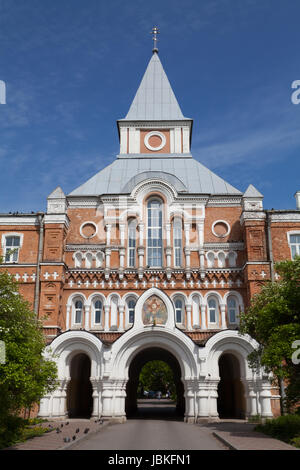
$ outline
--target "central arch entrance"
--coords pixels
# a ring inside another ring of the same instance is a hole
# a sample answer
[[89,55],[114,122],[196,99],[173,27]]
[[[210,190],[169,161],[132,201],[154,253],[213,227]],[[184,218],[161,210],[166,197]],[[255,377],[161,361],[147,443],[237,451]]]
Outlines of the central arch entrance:
[[[184,387],[181,378],[181,368],[176,358],[168,351],[159,347],[148,347],[137,354],[132,361],[129,368],[129,379],[127,383],[126,390],[125,410],[127,418],[134,417],[146,418],[173,419],[183,419],[185,410]],[[176,402],[173,407],[164,407],[162,403],[156,407],[138,407],[138,389],[140,373],[144,365],[151,361],[164,361],[172,370],[174,383],[176,390]]]

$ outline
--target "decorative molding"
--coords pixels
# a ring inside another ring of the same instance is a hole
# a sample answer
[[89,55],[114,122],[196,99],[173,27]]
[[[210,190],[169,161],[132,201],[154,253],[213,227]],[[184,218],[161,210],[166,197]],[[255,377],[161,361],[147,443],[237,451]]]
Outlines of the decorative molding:
[[236,250],[240,251],[245,249],[245,246],[243,242],[224,242],[226,243],[219,242],[215,243],[211,242],[209,243],[204,243],[203,248],[205,250]]
[[271,214],[271,222],[282,222],[280,221],[289,222],[300,222],[300,210],[299,212],[289,213],[283,213]]

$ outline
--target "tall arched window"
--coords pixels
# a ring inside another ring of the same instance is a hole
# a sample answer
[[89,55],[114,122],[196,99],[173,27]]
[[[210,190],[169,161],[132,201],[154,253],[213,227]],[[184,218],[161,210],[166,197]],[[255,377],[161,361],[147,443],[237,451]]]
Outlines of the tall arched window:
[[180,218],[175,216],[173,224],[173,236],[174,256],[174,266],[177,267],[181,267],[182,265],[182,222]]
[[136,300],[132,298],[130,298],[127,303],[128,315],[128,320],[129,324],[133,324],[134,322],[135,310]]
[[217,323],[218,318],[217,317],[217,312],[218,314],[217,307],[217,302],[214,298],[210,298],[208,302],[208,311],[209,323]]
[[238,307],[237,301],[235,297],[231,296],[228,299],[227,303],[228,317],[229,323],[231,323],[232,324],[237,323]]
[[153,199],[148,202],[147,209],[148,231],[148,254],[147,259],[149,267],[161,267],[162,265],[163,244],[162,235],[162,204],[160,200],[156,199]]
[[75,308],[74,323],[76,324],[80,324],[82,323],[83,311],[83,302],[80,300],[76,300],[75,303]]
[[131,267],[135,267],[136,263],[136,229],[137,223],[135,219],[131,219],[128,223],[128,266]]
[[176,323],[180,323],[183,324],[184,322],[184,304],[182,299],[180,298],[176,298],[175,301],[175,319]]
[[213,267],[214,265],[215,260],[215,256],[213,252],[208,252],[207,255],[207,266],[209,267]]
[[96,325],[100,325],[102,322],[102,314],[103,306],[102,301],[98,299],[94,303],[94,324]]
[[92,253],[86,253],[85,258],[85,266],[86,268],[91,269],[92,267],[93,257]]

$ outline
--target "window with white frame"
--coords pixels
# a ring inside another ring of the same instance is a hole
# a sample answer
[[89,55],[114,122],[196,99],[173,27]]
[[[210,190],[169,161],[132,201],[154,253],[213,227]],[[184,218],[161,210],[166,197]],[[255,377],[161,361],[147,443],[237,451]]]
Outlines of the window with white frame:
[[175,309],[175,319],[176,323],[184,324],[184,302],[182,298],[178,297],[174,299]]
[[128,223],[128,266],[131,267],[135,267],[136,265],[136,232],[137,222],[135,219],[131,219]]
[[238,303],[236,298],[232,296],[229,296],[227,302],[228,320],[230,324],[234,324],[237,323],[238,311]]
[[207,258],[207,266],[209,267],[213,267],[215,262],[215,254],[212,252],[208,252],[206,256]]
[[21,236],[19,235],[15,235],[12,234],[4,236],[3,242],[4,259],[5,263],[17,263],[19,258],[19,253],[21,245]]
[[291,251],[291,255],[292,259],[295,259],[296,256],[300,256],[300,233],[296,234],[289,234],[289,243]]
[[208,322],[211,324],[215,324],[215,326],[218,322],[218,303],[216,299],[214,298],[210,298],[208,301]]
[[127,301],[127,308],[128,322],[129,324],[133,324],[134,323],[135,313],[136,300],[133,298],[129,298]]
[[182,265],[182,223],[181,218],[177,217],[174,218],[173,227],[173,236],[174,256],[174,266],[177,267],[181,267]]
[[161,267],[163,259],[163,250],[162,227],[162,204],[160,200],[156,199],[152,199],[148,202],[147,209],[148,233],[147,242],[148,246],[147,253],[147,262],[150,267]]
[[82,258],[82,253],[78,252],[76,254],[75,252],[74,258],[75,262],[75,266],[76,268],[80,268],[82,266],[82,262],[83,256]]
[[78,325],[81,324],[82,324],[83,316],[83,304],[82,300],[75,300],[74,309],[74,324]]
[[101,299],[95,299],[93,305],[93,315],[94,325],[96,326],[100,326],[102,323],[102,317],[103,307],[103,303]]
[[85,266],[87,269],[91,269],[92,267],[93,260],[93,256],[92,253],[86,253],[85,256]]

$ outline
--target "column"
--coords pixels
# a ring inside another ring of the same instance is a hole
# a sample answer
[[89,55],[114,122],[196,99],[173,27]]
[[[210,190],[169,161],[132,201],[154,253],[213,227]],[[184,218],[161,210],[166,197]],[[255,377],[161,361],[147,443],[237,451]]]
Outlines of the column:
[[85,305],[85,330],[89,330],[90,320],[90,309],[91,309],[90,305]]
[[167,268],[170,268],[171,266],[172,252],[172,248],[170,247],[166,247],[166,258]]
[[190,255],[191,251],[189,247],[185,247],[184,250],[186,262],[186,269],[190,269]]
[[261,416],[265,418],[269,418],[273,417],[273,415],[271,407],[271,383],[267,380],[262,380],[260,384],[259,393],[259,398],[261,409]]
[[193,380],[186,380],[184,384],[185,386],[185,398],[186,406],[184,422],[193,423],[195,422],[195,385]]
[[110,306],[108,305],[104,305],[104,312],[105,316],[104,321],[104,329],[105,331],[109,331],[109,316]]
[[106,224],[106,245],[109,246],[110,246],[111,229],[111,224]]
[[145,224],[142,223],[138,224],[139,236],[139,245],[141,248],[144,244],[144,225]]
[[201,311],[201,329],[203,330],[207,329],[206,320],[206,305],[200,305]]
[[101,382],[99,378],[94,377],[90,377],[90,381],[92,386],[93,391],[92,395],[93,401],[93,406],[92,417],[96,417],[98,418],[101,416],[102,412],[101,399],[100,401],[101,392],[100,394],[101,386]]
[[70,316],[72,307],[71,305],[67,305],[66,314],[66,330],[70,329]]
[[120,154],[126,154],[127,152],[127,143],[128,139],[127,137],[128,133],[128,129],[125,127],[120,127]]
[[192,329],[191,315],[192,305],[188,304],[186,304],[187,318],[187,329],[190,330]]
[[125,248],[121,248],[119,249],[120,265],[120,269],[124,269],[125,261]]
[[175,127],[174,130],[174,137],[175,143],[174,147],[175,153],[182,153],[182,146],[181,131],[181,127]]
[[190,241],[190,224],[188,223],[184,223],[185,240],[185,247],[189,247]]
[[122,247],[125,246],[125,224],[119,224],[120,236],[120,243]]
[[105,251],[105,259],[106,269],[110,269],[110,263],[111,249],[106,248]]
[[221,310],[221,327],[222,329],[226,329],[227,328],[226,319],[226,305],[221,304],[220,306]]
[[124,315],[125,305],[119,305],[119,329],[120,331],[124,331]]

